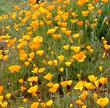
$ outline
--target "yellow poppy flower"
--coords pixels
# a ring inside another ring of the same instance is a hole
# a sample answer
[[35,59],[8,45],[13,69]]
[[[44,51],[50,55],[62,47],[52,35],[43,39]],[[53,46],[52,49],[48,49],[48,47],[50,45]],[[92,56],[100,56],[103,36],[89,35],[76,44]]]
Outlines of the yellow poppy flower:
[[97,99],[97,104],[103,108],[107,106],[109,103],[109,99],[105,97],[106,98],[101,98]]

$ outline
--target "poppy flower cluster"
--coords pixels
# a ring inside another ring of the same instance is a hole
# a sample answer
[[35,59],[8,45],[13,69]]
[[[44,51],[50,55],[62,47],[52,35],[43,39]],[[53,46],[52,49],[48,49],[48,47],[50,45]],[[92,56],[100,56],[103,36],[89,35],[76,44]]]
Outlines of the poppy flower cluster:
[[[29,0],[28,2],[24,2],[20,5],[15,7],[12,12],[0,16],[0,66],[0,70],[1,74],[0,81],[0,108],[16,108],[17,105],[20,108],[84,108],[103,108],[110,107],[110,95],[109,79],[110,63],[110,45],[108,40],[105,36],[109,34],[106,30],[110,31],[109,14],[110,1],[106,0],[57,0],[49,1],[47,0],[38,4],[37,5],[36,0]],[[101,34],[101,40],[99,37]]]

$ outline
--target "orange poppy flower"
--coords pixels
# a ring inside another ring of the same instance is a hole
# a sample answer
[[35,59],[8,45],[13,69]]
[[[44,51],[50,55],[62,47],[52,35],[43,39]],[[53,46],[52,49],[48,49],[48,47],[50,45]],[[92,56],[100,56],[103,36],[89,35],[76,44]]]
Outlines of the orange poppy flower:
[[8,68],[9,69],[11,73],[16,73],[20,71],[21,67],[18,65],[13,65]]
[[84,53],[85,52],[81,52],[79,53],[72,57],[79,62],[83,62],[85,60],[86,56]]
[[0,95],[3,91],[3,86],[0,85]]
[[83,26],[83,21],[79,21],[76,23],[80,26]]
[[102,0],[102,2],[107,3],[108,3],[108,0]]
[[36,3],[38,1],[36,0],[29,0],[30,3]]

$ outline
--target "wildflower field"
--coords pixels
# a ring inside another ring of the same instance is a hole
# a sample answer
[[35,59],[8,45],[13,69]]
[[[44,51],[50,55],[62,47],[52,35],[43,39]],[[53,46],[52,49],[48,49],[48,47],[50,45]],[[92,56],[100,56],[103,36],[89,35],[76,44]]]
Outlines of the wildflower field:
[[110,0],[46,0],[43,2],[39,0],[39,3],[36,3],[36,0],[0,0],[0,108],[110,108]]

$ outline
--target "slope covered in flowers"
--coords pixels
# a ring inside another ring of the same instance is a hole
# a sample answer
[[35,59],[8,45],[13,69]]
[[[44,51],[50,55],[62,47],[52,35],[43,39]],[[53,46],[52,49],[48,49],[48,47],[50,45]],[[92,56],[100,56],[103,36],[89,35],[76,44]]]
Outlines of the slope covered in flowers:
[[0,107],[7,108],[106,108],[110,108],[109,98],[110,100],[110,73],[110,37],[110,0],[60,0],[46,1],[36,5],[36,0],[29,0],[29,2],[22,3],[20,6],[15,6],[14,11],[0,17],[0,82]]

